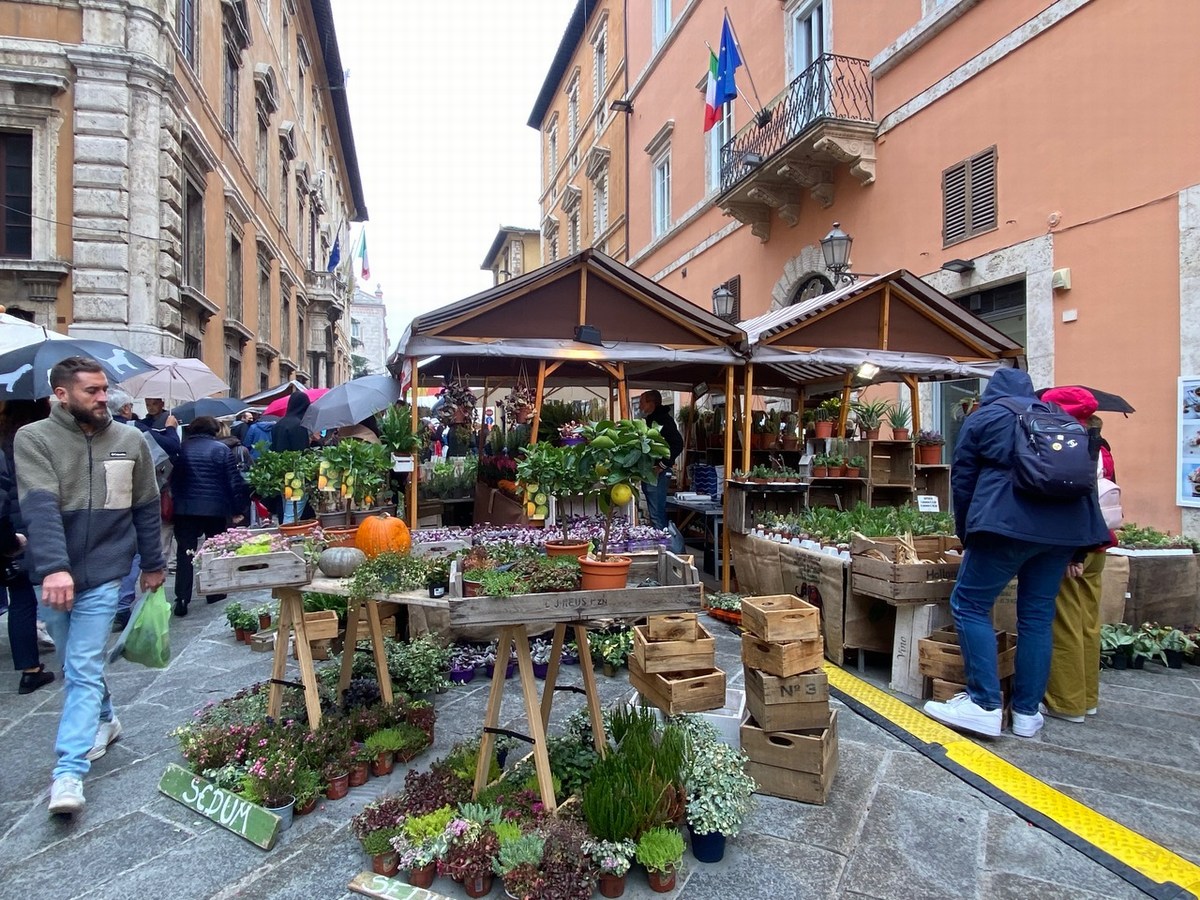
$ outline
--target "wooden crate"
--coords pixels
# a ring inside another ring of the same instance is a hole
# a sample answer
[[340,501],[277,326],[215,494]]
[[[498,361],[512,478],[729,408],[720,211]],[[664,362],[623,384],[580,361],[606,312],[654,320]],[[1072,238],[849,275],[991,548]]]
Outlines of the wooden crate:
[[647,620],[647,637],[652,641],[694,641],[698,639],[700,630],[697,614],[693,613],[681,613],[658,616],[650,616]]
[[636,656],[630,656],[628,660],[630,684],[648,701],[668,715],[674,715],[684,712],[699,712],[722,708],[726,699],[726,676],[722,670],[664,673],[647,673],[642,670]]
[[[952,626],[932,633],[918,642],[918,662],[921,675],[963,684],[967,681],[957,634]],[[1008,632],[996,631],[999,677],[1003,679],[1013,675],[1015,670],[1016,636]]]
[[215,558],[200,554],[195,557],[195,567],[198,592],[202,594],[227,593],[258,590],[307,584],[312,580],[313,570],[302,557],[289,551],[236,557]]
[[906,604],[895,607],[896,620],[892,652],[890,689],[918,699],[924,698],[926,677],[920,673],[919,642],[951,621],[951,613],[947,602],[922,604]]
[[813,804],[823,805],[826,801],[838,768],[837,711],[831,709],[827,722],[818,727],[788,732],[768,733],[759,728],[754,720],[749,719],[741,726],[741,747],[750,759],[747,770],[759,785],[757,792]]
[[792,594],[742,598],[742,624],[756,636],[766,641],[783,642],[810,640],[821,636],[820,610],[816,607]]
[[[891,603],[921,602],[949,597],[953,589],[961,562],[961,545],[957,538],[942,536],[921,536],[912,541],[920,558],[931,560],[927,563],[901,564],[894,562],[899,542],[896,538],[855,538],[851,545],[851,577],[853,589],[860,593],[884,599]],[[863,555],[872,549],[888,557],[886,561]]]
[[715,639],[701,626],[697,626],[701,636],[696,640],[651,641],[647,636],[647,626],[635,626],[633,636],[634,641],[633,652],[642,671],[648,673],[667,673],[687,671],[710,670],[715,668]]
[[[795,676],[785,679],[776,678],[755,669],[746,668],[746,708],[761,731],[772,732],[821,727],[828,724],[830,713],[827,679],[824,672]],[[795,691],[792,695],[786,694],[788,690]]]
[[823,640],[819,637],[813,640],[778,643],[767,642],[748,634],[742,634],[742,661],[746,666],[758,669],[779,677],[785,677],[811,671],[821,667],[823,663]]

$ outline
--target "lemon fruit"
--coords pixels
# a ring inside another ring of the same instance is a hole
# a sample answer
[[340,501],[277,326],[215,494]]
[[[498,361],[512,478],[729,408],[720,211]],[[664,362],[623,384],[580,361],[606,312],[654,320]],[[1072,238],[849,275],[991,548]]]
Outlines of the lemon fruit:
[[620,483],[612,487],[610,492],[610,496],[613,503],[619,506],[627,504],[633,498],[633,492],[631,487],[626,483]]

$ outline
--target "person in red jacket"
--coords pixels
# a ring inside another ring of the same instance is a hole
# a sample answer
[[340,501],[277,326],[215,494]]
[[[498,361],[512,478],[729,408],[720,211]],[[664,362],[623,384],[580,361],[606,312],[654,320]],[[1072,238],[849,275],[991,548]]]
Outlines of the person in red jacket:
[[[1086,715],[1094,715],[1098,712],[1100,648],[1100,595],[1107,546],[1116,545],[1116,536],[1111,533],[1109,543],[1088,553],[1084,562],[1071,565],[1059,588],[1052,631],[1052,653],[1049,679],[1041,709],[1044,714],[1076,723],[1084,723]],[[1099,419],[1095,416],[1097,401],[1090,391],[1076,386],[1047,390],[1041,399],[1056,403],[1086,427],[1099,431]],[[1110,449],[1103,442],[1099,450],[1103,476],[1115,482],[1115,467]]]

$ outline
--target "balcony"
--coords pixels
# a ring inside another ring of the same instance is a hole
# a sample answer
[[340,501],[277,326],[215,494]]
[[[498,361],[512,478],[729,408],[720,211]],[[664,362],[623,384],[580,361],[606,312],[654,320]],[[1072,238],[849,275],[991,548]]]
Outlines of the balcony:
[[328,321],[335,322],[343,315],[346,306],[347,284],[338,278],[335,272],[307,270],[305,279],[308,296],[308,311],[310,315],[327,317]]
[[840,165],[848,165],[850,173],[864,186],[873,182],[875,173],[875,139],[877,124],[874,120],[872,81],[867,60],[828,54],[817,59],[765,107],[763,113],[725,144],[721,151],[721,193],[716,202],[723,212],[750,226],[763,243],[769,240],[772,209],[789,225],[797,224],[805,192],[825,209],[834,202],[834,170]]

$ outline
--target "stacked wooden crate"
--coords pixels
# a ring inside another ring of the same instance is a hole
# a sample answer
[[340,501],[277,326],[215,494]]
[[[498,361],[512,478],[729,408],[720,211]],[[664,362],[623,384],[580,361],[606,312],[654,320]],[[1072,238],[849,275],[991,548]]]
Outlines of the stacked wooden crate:
[[822,669],[824,652],[819,609],[792,595],[743,598],[742,625],[749,631],[742,636],[742,658],[745,669],[747,719],[741,727],[741,747],[750,759],[749,773],[758,782],[760,792],[809,803],[824,804],[838,767],[836,713],[829,707],[827,677]]
[[[966,674],[958,635],[952,625],[933,632],[926,638],[920,640],[918,646],[919,673],[930,680],[928,694],[932,699],[942,701],[949,699],[958,693],[966,691]],[[1008,709],[1012,678],[1015,671],[1016,635],[996,630],[998,670],[1006,722],[1009,713]]]
[[650,703],[669,715],[718,709],[725,704],[726,675],[715,664],[715,640],[699,622],[695,613],[679,613],[648,617],[646,626],[635,626],[633,651],[628,660],[631,685]]

